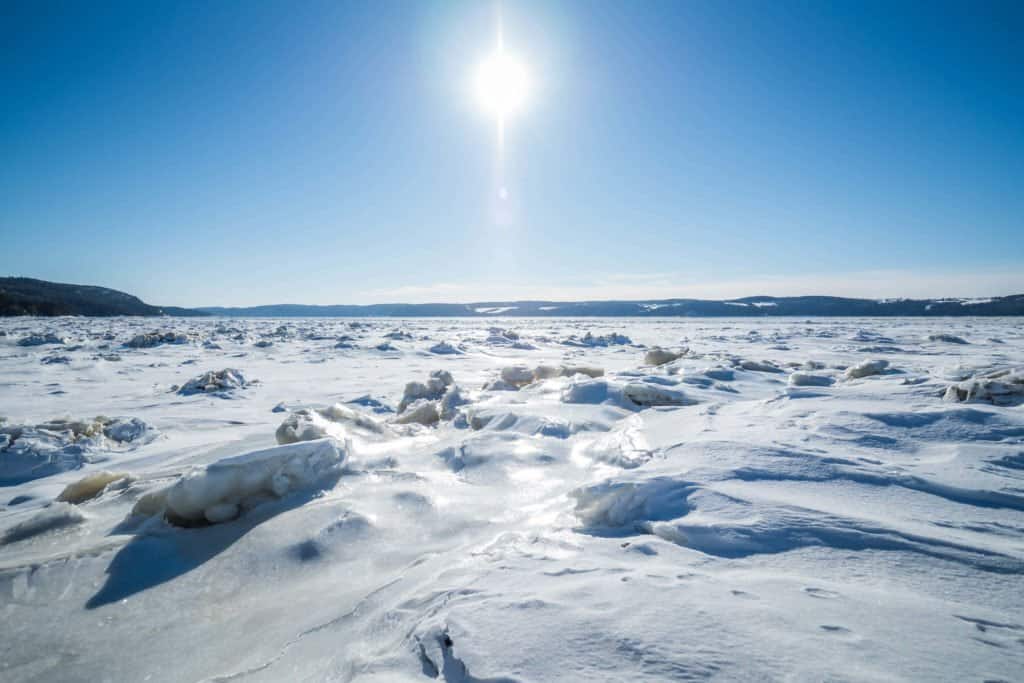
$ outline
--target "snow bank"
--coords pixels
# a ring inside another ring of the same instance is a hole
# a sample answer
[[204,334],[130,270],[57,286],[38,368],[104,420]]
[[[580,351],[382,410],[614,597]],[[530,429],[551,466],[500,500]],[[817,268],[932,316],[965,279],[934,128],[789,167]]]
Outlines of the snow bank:
[[0,543],[4,545],[37,536],[46,532],[79,524],[86,520],[86,516],[75,506],[65,502],[59,502],[50,505],[26,520],[17,524],[6,530]]
[[[167,489],[162,496],[165,513],[169,521],[181,525],[225,522],[262,503],[302,490],[315,490],[331,484],[333,478],[339,475],[347,457],[347,449],[330,438],[279,446],[217,461],[205,467],[195,467]],[[151,505],[153,497],[146,501]],[[141,511],[138,503],[135,511]]]
[[868,360],[856,365],[849,367],[845,372],[846,379],[856,379],[875,375],[879,375],[885,372],[889,366],[889,361],[882,359],[877,359],[873,360]]
[[209,371],[192,379],[175,391],[181,395],[209,394],[227,398],[237,390],[245,388],[255,382],[248,381],[239,370],[229,368],[219,371]]

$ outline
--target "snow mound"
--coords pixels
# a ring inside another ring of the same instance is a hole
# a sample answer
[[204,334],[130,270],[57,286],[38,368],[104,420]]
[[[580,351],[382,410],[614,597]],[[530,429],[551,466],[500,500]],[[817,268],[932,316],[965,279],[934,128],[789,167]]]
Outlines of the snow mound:
[[328,437],[341,441],[348,439],[354,434],[362,436],[385,434],[386,426],[374,418],[341,404],[335,404],[329,407],[321,409],[301,409],[289,414],[274,433],[278,444],[288,444],[322,439]]
[[1024,402],[1024,370],[1003,370],[992,373],[984,377],[972,379],[948,386],[944,395],[944,400],[957,402],[974,401],[988,402],[997,405],[1016,405]]
[[156,331],[137,335],[130,340],[124,343],[124,347],[135,348],[149,348],[165,344],[185,344],[189,342],[189,338],[186,334],[169,331]]
[[803,372],[798,371],[792,373],[789,378],[789,384],[793,386],[831,386],[834,381],[831,377]]
[[67,340],[52,333],[44,334],[31,334],[18,340],[17,346],[27,347],[45,345],[64,345]]
[[684,356],[688,351],[688,349],[671,350],[659,347],[654,347],[646,352],[644,359],[644,364],[651,366],[658,366],[666,364],[676,360]]
[[176,391],[181,395],[209,394],[227,398],[237,390],[245,388],[255,382],[248,381],[239,370],[229,368],[218,371],[209,371],[190,380]]
[[[170,522],[183,526],[230,521],[246,510],[297,491],[316,491],[333,484],[347,458],[347,447],[331,439],[323,439],[279,446],[217,461],[205,467],[194,467],[162,493],[163,510]],[[133,512],[145,512],[139,506],[146,500],[145,508],[151,508],[155,499],[141,499]]]
[[845,372],[846,379],[857,379],[875,375],[883,374],[889,367],[889,361],[882,359],[874,359],[865,361],[850,367]]
[[101,471],[90,474],[75,482],[66,486],[56,500],[60,502],[79,504],[97,497],[111,484],[118,482],[125,484],[129,483],[132,479],[128,473],[120,472]]
[[60,502],[50,505],[26,520],[7,529],[3,535],[0,546],[34,537],[49,531],[76,525],[86,521],[86,516],[80,510],[70,503]]

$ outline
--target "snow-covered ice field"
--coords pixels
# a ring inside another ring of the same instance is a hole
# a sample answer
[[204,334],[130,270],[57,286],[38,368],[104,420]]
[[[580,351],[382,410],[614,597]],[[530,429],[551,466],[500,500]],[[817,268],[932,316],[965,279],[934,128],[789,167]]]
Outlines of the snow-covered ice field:
[[0,320],[0,662],[2,681],[664,681],[668,680],[1021,681],[1024,669],[1024,324],[1015,319],[459,320],[26,319]]

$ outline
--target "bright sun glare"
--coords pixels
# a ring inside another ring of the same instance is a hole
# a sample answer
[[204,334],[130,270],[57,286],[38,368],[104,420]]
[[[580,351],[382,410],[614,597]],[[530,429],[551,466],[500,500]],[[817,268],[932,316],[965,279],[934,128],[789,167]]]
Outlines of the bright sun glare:
[[521,109],[527,97],[528,85],[527,73],[523,64],[514,57],[502,51],[498,51],[485,60],[478,68],[476,86],[478,99],[485,110],[503,118]]

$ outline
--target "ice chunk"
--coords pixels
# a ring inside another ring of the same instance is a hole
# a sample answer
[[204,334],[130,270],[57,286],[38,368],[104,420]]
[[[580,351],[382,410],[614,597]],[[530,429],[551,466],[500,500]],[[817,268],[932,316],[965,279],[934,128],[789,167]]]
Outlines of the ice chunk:
[[579,374],[585,375],[592,378],[602,377],[604,374],[604,370],[600,368],[589,366],[562,366],[559,373],[563,376],[570,377]]
[[610,333],[605,335],[595,336],[589,331],[581,337],[573,335],[562,342],[566,345],[584,347],[605,347],[615,345],[627,345],[632,343],[632,340],[627,336],[617,333]]
[[52,333],[44,334],[31,334],[18,340],[17,345],[24,347],[47,345],[62,345],[66,343],[65,339]]
[[399,404],[398,411],[403,413],[406,408],[414,402],[422,399],[439,400],[444,394],[448,387],[452,385],[454,381],[452,375],[446,370],[437,370],[432,372],[426,383],[416,382],[409,382],[404,389],[403,397]]
[[428,426],[436,424],[440,419],[440,414],[438,411],[436,402],[424,399],[419,399],[407,407],[394,421],[399,424],[407,424],[416,423]]
[[351,436],[353,432],[366,434],[382,434],[385,430],[385,426],[372,417],[340,404],[335,404],[325,409],[300,409],[288,415],[276,431],[275,438],[279,444],[285,444],[316,440],[328,437],[343,441]]
[[654,347],[646,352],[644,359],[644,364],[652,366],[660,366],[676,360],[682,357],[687,353],[688,349],[681,349],[677,351],[658,347]]
[[739,363],[739,367],[745,370],[758,372],[779,373],[784,372],[783,369],[770,362],[762,362],[750,360],[743,360]]
[[845,372],[846,379],[855,379],[869,376],[882,374],[889,366],[889,361],[882,359],[868,360],[849,368]]
[[944,400],[957,402],[970,401],[981,401],[988,402],[998,405],[1016,405],[1024,402],[1024,371],[1018,370],[1005,370],[994,372],[984,377],[972,379],[948,386],[944,395]]
[[566,403],[583,404],[599,404],[605,402],[614,392],[608,381],[603,379],[590,379],[571,383],[562,393],[562,401]]
[[789,380],[789,384],[793,386],[828,386],[832,385],[834,380],[830,377],[822,375],[817,375],[800,371],[791,373]]
[[130,348],[149,348],[164,344],[184,344],[189,342],[188,336],[182,333],[178,333],[171,331],[154,331],[154,332],[137,335],[123,345]]
[[254,383],[247,380],[239,370],[228,368],[220,371],[209,371],[190,380],[176,391],[182,395],[192,395],[202,393],[216,395],[222,397],[228,397],[237,390],[242,389]]
[[452,385],[447,391],[441,400],[440,405],[440,418],[443,420],[450,420],[455,417],[458,407],[469,403],[468,399],[464,397],[458,385]]
[[117,418],[111,421],[104,426],[103,431],[104,435],[108,438],[119,443],[129,443],[134,442],[147,435],[152,435],[155,431],[152,427],[142,420],[138,418],[131,417],[129,418]]
[[535,378],[534,371],[525,366],[512,366],[501,369],[501,380],[517,387],[521,387],[533,382]]
[[65,487],[56,500],[62,502],[77,504],[87,501],[99,495],[111,483],[130,480],[130,475],[123,472],[100,471],[91,474]]
[[114,420],[102,416],[89,420],[55,419],[43,423],[0,426],[0,482],[15,483],[80,468],[85,464],[100,457],[103,451],[122,448],[127,444],[146,443],[156,435],[156,431],[137,418],[121,418]]
[[440,355],[453,355],[462,354],[463,351],[451,344],[445,341],[442,341],[429,348],[429,352]]
[[694,405],[698,402],[681,391],[646,382],[628,383],[622,390],[624,396],[635,404],[643,407],[664,406],[683,406]]
[[205,467],[195,467],[166,490],[162,500],[171,523],[186,524],[222,522],[234,518],[240,510],[249,509],[269,499],[279,498],[297,490],[315,490],[332,484],[335,477],[339,475],[347,457],[347,447],[331,439],[324,439],[279,446],[217,461]]
[[957,344],[969,344],[966,340],[961,337],[955,335],[944,333],[940,333],[936,334],[932,334],[927,337],[927,341]]

